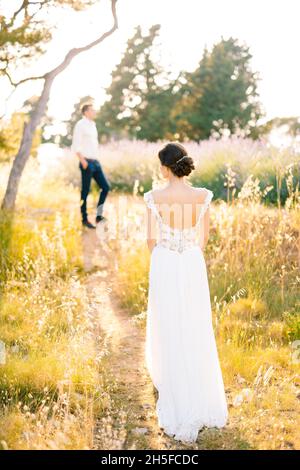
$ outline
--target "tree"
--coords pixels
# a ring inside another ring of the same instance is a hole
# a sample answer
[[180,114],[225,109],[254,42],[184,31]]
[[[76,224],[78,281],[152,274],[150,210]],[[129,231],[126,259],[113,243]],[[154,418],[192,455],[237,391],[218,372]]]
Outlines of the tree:
[[259,131],[261,135],[269,134],[271,131],[280,129],[285,130],[286,134],[294,138],[298,138],[300,135],[300,117],[291,116],[293,117],[281,117],[283,118],[277,117],[272,119],[268,121],[264,124],[259,127]]
[[155,59],[156,42],[160,29],[160,25],[153,25],[144,36],[140,26],[137,27],[133,37],[128,40],[126,50],[120,62],[112,72],[112,81],[106,92],[108,99],[100,109],[97,119],[97,125],[101,134],[108,136],[128,136],[150,140],[156,140],[165,136],[172,126],[170,122],[170,110],[176,98],[174,91],[177,81],[169,81],[168,75]]
[[136,137],[139,139],[144,139],[148,141],[156,141],[162,139],[173,139],[176,133],[176,122],[172,118],[172,108],[175,106],[178,96],[175,91],[177,86],[177,79],[176,79],[165,86],[149,92],[145,97],[145,105],[137,110],[138,117],[138,121],[136,129]]
[[[11,119],[7,122],[2,122],[0,133],[0,162],[7,162],[11,160],[20,146],[22,135],[22,127],[24,126],[24,122],[28,120],[29,116],[24,112],[16,112],[12,114]],[[41,142],[41,130],[37,129],[34,134],[31,149],[31,155],[36,156],[37,154],[37,149]]]
[[51,12],[51,9],[62,7],[69,7],[75,10],[81,10],[93,4],[97,0],[22,0],[18,8],[11,15],[5,16],[0,16],[0,75],[6,76],[13,86],[18,85],[26,81],[44,77],[30,77],[22,79],[17,82],[13,80],[12,75],[16,64],[20,67],[31,62],[33,58],[35,60],[44,53],[46,44],[51,40],[52,36],[51,30],[54,29],[55,25],[49,25],[49,14],[46,26],[43,14]]
[[[24,125],[21,143],[11,169],[6,190],[2,204],[2,208],[12,210],[14,209],[16,198],[21,176],[29,156],[34,133],[45,113],[50,94],[51,89],[54,79],[67,68],[75,56],[94,47],[100,43],[113,33],[118,27],[118,23],[116,9],[116,4],[117,0],[111,0],[111,8],[113,19],[113,26],[99,37],[93,41],[81,47],[71,49],[66,55],[63,61],[57,66],[43,75],[38,77],[30,77],[23,79],[18,82],[14,82],[11,77],[9,71],[6,70],[5,75],[9,78],[10,82],[13,86],[17,86],[27,80],[36,79],[40,79],[44,81],[42,92],[37,101],[31,113],[29,120]],[[55,0],[42,0],[37,2],[33,2],[28,0],[24,0],[20,8],[23,8],[23,14],[25,19],[30,7],[38,4],[40,8],[52,6],[61,3],[65,3],[75,7],[88,3],[80,0]],[[13,16],[13,18],[19,16],[19,9]],[[32,19],[36,16],[34,14]]]
[[205,48],[203,56],[198,67],[194,72],[186,74],[186,83],[181,90],[181,99],[178,103],[176,111],[177,128],[181,138],[187,137],[194,140],[206,139],[212,134],[216,136],[221,135],[225,129],[231,133],[240,133],[246,135],[254,134],[257,121],[261,116],[261,111],[257,91],[257,74],[252,72],[249,63],[252,57],[248,47],[239,44],[237,40],[232,38],[227,40],[223,39],[214,46],[211,53]]

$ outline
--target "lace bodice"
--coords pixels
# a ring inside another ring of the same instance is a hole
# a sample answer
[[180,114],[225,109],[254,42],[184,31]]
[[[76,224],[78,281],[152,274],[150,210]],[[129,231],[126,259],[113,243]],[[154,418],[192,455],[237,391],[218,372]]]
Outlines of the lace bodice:
[[205,188],[201,188],[206,190],[206,196],[201,208],[196,224],[189,228],[180,229],[174,228],[163,222],[161,215],[160,215],[153,198],[153,189],[143,194],[144,199],[147,205],[152,211],[158,221],[159,231],[159,235],[156,246],[162,246],[180,253],[184,251],[184,250],[193,246],[199,246],[199,226],[202,218],[213,197],[213,192]]

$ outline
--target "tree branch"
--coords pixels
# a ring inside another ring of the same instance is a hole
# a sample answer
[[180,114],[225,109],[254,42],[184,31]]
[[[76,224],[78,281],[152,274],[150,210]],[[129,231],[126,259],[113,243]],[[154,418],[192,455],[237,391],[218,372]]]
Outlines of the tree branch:
[[44,75],[46,79],[49,75],[55,77],[58,73],[62,72],[70,63],[73,59],[76,56],[82,52],[86,51],[92,48],[103,41],[107,37],[113,33],[118,27],[118,20],[116,10],[116,6],[117,0],[111,0],[111,9],[114,21],[112,28],[103,34],[97,39],[91,42],[86,45],[79,48],[74,48],[69,51],[65,57],[62,63]]
[[11,18],[10,21],[7,26],[10,27],[12,26],[16,18],[21,11],[25,8],[26,8],[27,4],[27,0],[23,0],[23,1],[20,6],[14,13]]
[[4,70],[2,69],[3,74],[8,78],[12,86],[16,88],[18,86],[23,83],[27,81],[43,79],[45,79],[45,74],[40,76],[29,77],[19,80],[21,81],[15,82],[13,81],[10,75],[7,70]]
[[[66,55],[64,60],[60,64],[50,71],[40,76],[32,77],[28,77],[16,82],[13,81],[8,71],[2,69],[3,73],[9,80],[11,85],[15,87],[15,88],[21,84],[31,80],[37,80],[42,79],[53,78],[67,67],[73,59],[77,55],[92,48],[103,41],[107,37],[113,33],[118,27],[118,20],[117,16],[116,7],[117,0],[111,0],[111,9],[114,21],[112,28],[104,33],[97,39],[91,42],[86,45],[79,48],[74,48],[69,51]],[[28,4],[28,0],[24,0],[22,6]],[[14,14],[18,13],[21,8],[20,9]]]
[[[44,80],[42,92],[35,105],[30,115],[29,121],[24,126],[22,138],[18,152],[14,159],[10,173],[6,189],[1,208],[9,210],[14,210],[20,179],[27,161],[29,157],[34,133],[46,111],[46,108],[49,100],[52,84],[56,76],[66,68],[73,58],[81,52],[85,51],[100,43],[108,36],[113,33],[118,26],[116,11],[116,4],[117,0],[111,0],[111,6],[114,22],[112,28],[103,34],[96,40],[80,48],[70,50],[60,65],[44,75],[44,76],[34,78],[43,78]],[[23,82],[30,79],[23,79]]]

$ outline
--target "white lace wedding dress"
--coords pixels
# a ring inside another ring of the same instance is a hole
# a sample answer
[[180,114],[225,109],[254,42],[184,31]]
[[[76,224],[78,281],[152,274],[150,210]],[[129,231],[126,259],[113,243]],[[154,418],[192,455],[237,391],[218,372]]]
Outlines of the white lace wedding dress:
[[148,370],[153,383],[158,392],[156,411],[159,425],[165,433],[177,440],[195,442],[199,431],[203,426],[220,428],[226,425],[228,414],[227,404],[212,322],[209,288],[205,259],[199,244],[199,229],[202,218],[213,196],[213,192],[204,188],[199,188],[207,193],[195,226],[187,229],[174,229],[163,222],[153,198],[152,190],[144,193],[144,200],[153,212],[158,222],[159,236],[150,258],[148,301],[145,352],[145,357]]

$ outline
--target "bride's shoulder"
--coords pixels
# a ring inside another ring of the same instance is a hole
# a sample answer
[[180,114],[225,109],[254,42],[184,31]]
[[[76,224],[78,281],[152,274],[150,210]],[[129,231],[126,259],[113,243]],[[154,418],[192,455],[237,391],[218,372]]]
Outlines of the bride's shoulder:
[[199,202],[202,203],[209,201],[213,198],[213,191],[210,190],[210,189],[203,187],[193,187],[198,198],[199,198]]
[[160,198],[158,197],[163,197],[166,192],[166,188],[162,187],[163,188],[157,188],[152,190],[152,195],[153,193],[154,199],[156,197]]
[[143,193],[143,198],[148,205],[154,203],[156,195],[155,197],[155,194],[160,190],[156,189],[152,189]]
[[149,199],[153,200],[154,201],[158,200],[162,197],[163,197],[165,192],[164,189],[165,188],[155,188],[157,189],[152,189],[144,193],[144,199],[148,200]]

